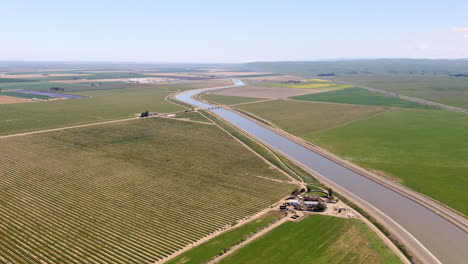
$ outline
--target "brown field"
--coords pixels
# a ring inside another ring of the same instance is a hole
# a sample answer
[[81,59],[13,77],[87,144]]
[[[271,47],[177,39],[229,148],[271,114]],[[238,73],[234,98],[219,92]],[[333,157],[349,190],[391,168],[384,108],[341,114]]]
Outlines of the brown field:
[[14,97],[10,96],[0,96],[0,104],[4,104],[19,103],[28,102],[32,101],[30,99]]
[[52,81],[50,82],[59,83],[64,83],[69,84],[78,83],[97,82],[129,82],[130,79],[137,79],[135,80],[143,79],[155,81],[160,82],[168,81],[170,79],[164,78],[152,77],[150,78],[120,78],[100,79],[89,79],[69,80],[62,80]]
[[145,75],[149,75],[166,76],[171,76],[188,77],[205,77],[206,75],[207,74],[203,74],[185,73],[144,73]]
[[200,69],[202,70],[214,72],[218,72],[231,71],[235,71],[236,69],[219,68],[206,68],[204,69]]
[[271,72],[241,72],[223,71],[219,71],[215,72],[206,73],[204,74],[219,76],[229,75],[230,76],[247,75],[267,74],[271,74]]
[[[251,84],[253,84],[263,82],[278,82],[291,80],[300,81],[304,80],[304,78],[296,76],[288,75],[279,75],[277,76],[271,76],[249,77],[244,80],[244,82]],[[245,78],[244,76],[243,80]]]
[[213,94],[222,95],[232,96],[249,97],[262,98],[269,99],[282,98],[301,95],[328,91],[330,90],[312,89],[303,89],[297,88],[291,89],[279,87],[271,87],[249,86],[244,87],[240,87],[228,89],[221,90],[217,92],[213,92]]
[[94,70],[96,71],[91,70],[87,70],[82,72],[97,73],[122,73],[133,72],[135,71],[127,70]]
[[40,74],[20,74],[18,75],[6,75],[0,76],[0,78],[16,79],[29,78],[38,78],[57,77],[64,77],[71,76],[69,77],[78,76],[87,76],[91,74],[50,74],[46,75]]

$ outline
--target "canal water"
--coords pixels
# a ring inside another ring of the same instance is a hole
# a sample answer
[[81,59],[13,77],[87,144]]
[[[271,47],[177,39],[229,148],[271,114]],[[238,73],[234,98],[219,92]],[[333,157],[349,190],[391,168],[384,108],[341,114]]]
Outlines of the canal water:
[[[234,125],[242,129],[254,137],[282,153],[286,156],[297,161],[339,185],[375,207],[405,229],[418,240],[443,263],[468,263],[468,234],[453,224],[432,211],[396,192],[365,177],[296,143],[272,131],[257,124],[234,112],[221,108],[212,108],[213,105],[194,100],[192,96],[199,93],[220,88],[209,88],[189,91],[176,95],[177,100],[203,108],[211,108],[210,111],[220,116]],[[242,81],[235,79],[233,87],[243,86]]]

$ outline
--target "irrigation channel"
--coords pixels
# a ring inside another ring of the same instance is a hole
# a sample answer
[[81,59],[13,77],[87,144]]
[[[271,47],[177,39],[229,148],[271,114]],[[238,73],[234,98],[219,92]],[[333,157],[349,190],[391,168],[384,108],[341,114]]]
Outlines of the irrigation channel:
[[435,212],[397,192],[362,175],[295,142],[291,139],[275,132],[231,110],[202,102],[193,98],[194,95],[211,90],[243,86],[245,84],[240,80],[234,78],[232,86],[191,90],[174,95],[177,100],[208,110],[234,125],[270,147],[319,175],[333,186],[344,191],[360,206],[380,222],[409,249],[416,259],[423,263],[467,263],[468,257],[468,233],[448,220],[442,217]]

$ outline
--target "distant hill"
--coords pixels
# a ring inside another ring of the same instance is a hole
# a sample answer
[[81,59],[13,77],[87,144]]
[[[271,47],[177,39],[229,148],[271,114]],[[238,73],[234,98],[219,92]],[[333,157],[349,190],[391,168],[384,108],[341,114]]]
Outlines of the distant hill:
[[468,73],[468,59],[356,59],[356,60],[298,61],[262,62],[253,62],[245,64],[245,68],[287,74],[292,74],[306,77],[323,74],[347,75],[354,74],[413,74],[436,75],[463,74]]

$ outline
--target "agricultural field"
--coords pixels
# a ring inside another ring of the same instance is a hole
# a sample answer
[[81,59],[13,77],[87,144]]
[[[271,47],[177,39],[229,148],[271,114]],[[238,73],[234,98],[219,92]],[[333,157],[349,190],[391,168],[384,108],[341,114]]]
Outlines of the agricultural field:
[[257,83],[253,83],[243,87],[238,87],[220,90],[211,92],[211,94],[216,95],[228,96],[235,97],[251,97],[257,99],[259,98],[268,99],[284,98],[301,95],[325,91],[317,89],[297,88],[292,89],[280,87],[272,87],[260,86],[263,84]]
[[232,96],[226,96],[212,93],[202,94],[201,98],[206,100],[220,104],[230,105],[232,104],[245,103],[259,101],[265,99],[252,97]]
[[263,118],[290,133],[328,150],[348,160],[383,176],[399,182],[419,192],[442,202],[463,213],[468,214],[467,202],[464,191],[468,185],[468,168],[466,164],[468,157],[468,142],[461,139],[466,138],[468,129],[468,115],[459,113],[434,109],[402,108],[345,104],[292,100],[276,100],[267,102],[255,103],[237,106],[242,110],[250,112]]
[[328,82],[320,80],[321,81],[316,81],[316,79],[311,79],[315,81],[308,81],[300,83],[259,83],[258,86],[275,87],[289,88],[310,89],[331,90],[343,89],[352,87],[353,86],[342,84],[337,84],[332,82]]
[[44,95],[40,95],[21,93],[12,91],[10,92],[2,92],[1,91],[0,96],[9,96],[23,98],[30,99],[34,98],[41,99],[50,99],[54,97]]
[[352,83],[364,85],[397,93],[408,96],[420,98],[440,103],[464,108],[468,108],[468,78],[454,77],[445,76],[415,75],[361,75],[357,76],[344,76],[336,77],[340,80]]
[[352,104],[365,105],[386,106],[395,107],[418,108],[432,108],[429,106],[425,105],[414,102],[409,101],[400,99],[395,97],[391,97],[359,88],[353,87],[347,89],[332,91],[324,93],[319,93],[303,95],[299,96],[291,97],[293,99],[309,101],[313,101],[330,102]]
[[13,263],[152,263],[226,226],[267,207],[289,193],[295,186],[271,180],[275,179],[288,180],[285,176],[268,165],[214,125],[159,118],[148,118],[110,124],[0,139],[1,150],[0,183],[2,190],[0,194],[0,243],[2,250],[0,262]]
[[127,88],[112,90],[107,90],[85,91],[73,94],[89,96],[85,98],[29,103],[6,104],[0,105],[0,135],[32,131],[36,130],[96,122],[122,118],[129,118],[146,110],[157,112],[170,112],[183,110],[183,108],[165,100],[166,96],[179,90],[198,88],[208,86],[219,86],[227,81],[202,81],[204,82],[185,83],[158,85],[137,85]]
[[361,221],[354,219],[348,219],[319,215],[312,215],[299,222],[287,222],[274,229],[268,233],[234,252],[219,262],[223,264],[238,263],[257,263],[255,264],[268,263],[345,263],[401,263],[400,259],[380,240],[376,234],[372,231]]
[[270,212],[250,222],[239,227],[224,233],[186,252],[167,262],[167,264],[185,264],[183,263],[200,264],[206,263],[211,259],[215,257],[223,251],[232,247],[241,242],[250,236],[271,224],[279,219],[281,214],[279,211],[270,211]]
[[177,113],[175,118],[184,120],[188,120],[200,122],[210,122],[210,121],[198,112],[194,112],[194,111],[192,112],[183,112]]
[[348,104],[337,104],[317,102],[282,99],[276,100],[235,106],[239,109],[250,112],[271,122],[282,129],[290,133],[300,137],[306,137],[312,134],[317,133],[352,122],[374,116],[390,110],[389,108],[372,106],[359,106]]
[[417,191],[444,203],[468,216],[468,202],[466,194],[466,189],[468,185],[468,141],[462,139],[467,138],[468,124],[468,115],[460,113],[438,110],[399,110],[386,112],[380,115],[356,122],[321,133],[305,137],[305,139],[325,148],[357,164],[374,171],[384,176],[395,178],[403,184]]

